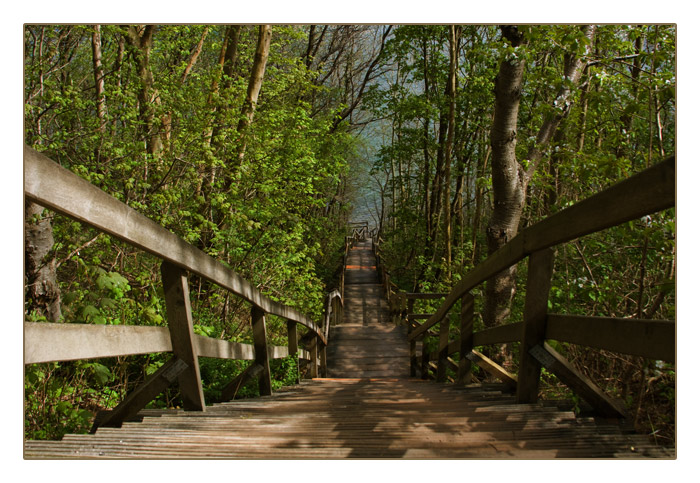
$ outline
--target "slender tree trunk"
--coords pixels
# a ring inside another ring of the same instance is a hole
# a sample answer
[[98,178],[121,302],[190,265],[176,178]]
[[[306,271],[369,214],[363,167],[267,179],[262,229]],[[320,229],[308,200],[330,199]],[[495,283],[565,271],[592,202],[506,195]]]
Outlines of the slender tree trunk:
[[100,24],[93,27],[92,37],[93,71],[95,81],[96,107],[97,116],[99,121],[99,129],[100,133],[104,134],[106,129],[106,113],[105,90],[104,72],[102,62],[101,31]]
[[253,120],[256,107],[263,80],[269,53],[270,44],[272,29],[271,25],[261,25],[259,28],[258,40],[252,69],[247,91],[246,99],[243,105],[241,112],[242,117],[238,124],[237,131],[239,138],[236,166],[241,166],[244,157],[247,145],[246,132]]
[[61,315],[61,296],[56,275],[56,261],[52,254],[54,240],[50,218],[43,214],[44,208],[34,203],[28,202],[25,207],[25,276],[26,298],[26,313],[34,312],[52,322],[59,322]]
[[452,213],[450,200],[451,196],[451,160],[455,135],[456,85],[457,54],[459,34],[458,29],[451,24],[449,34],[450,61],[449,68],[448,89],[449,106],[447,136],[445,151],[445,185],[444,200],[445,222],[445,232],[447,279],[450,280],[452,275],[451,267],[452,261]]
[[129,43],[135,61],[140,82],[140,86],[137,96],[139,104],[139,117],[143,125],[142,134],[145,140],[147,154],[157,157],[162,149],[161,138],[155,127],[155,114],[153,106],[153,76],[150,65],[150,56],[153,43],[154,25],[137,26],[128,26],[126,39]]

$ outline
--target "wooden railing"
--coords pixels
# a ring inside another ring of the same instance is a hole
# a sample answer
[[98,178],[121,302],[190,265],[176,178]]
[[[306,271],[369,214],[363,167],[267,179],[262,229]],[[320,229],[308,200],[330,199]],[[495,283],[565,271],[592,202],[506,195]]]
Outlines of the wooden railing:
[[[168,327],[95,325],[68,323],[44,323],[24,322],[24,364],[166,352],[172,352],[174,356],[125,398],[117,407],[98,418],[94,426],[118,426],[125,420],[132,417],[177,379],[185,410],[204,411],[206,407],[201,382],[198,357],[206,357],[255,361],[245,371],[229,383],[222,392],[222,399],[232,399],[244,381],[256,376],[262,396],[272,394],[269,358],[281,358],[296,354],[302,359],[310,361],[310,376],[326,375],[325,355],[329,325],[339,320],[342,303],[341,293],[335,290],[327,296],[324,323],[320,328],[310,318],[287,306],[272,300],[235,272],[167,230],[31,148],[24,146],[24,191],[26,199],[91,226],[161,259],[161,272],[164,289]],[[250,302],[253,345],[243,344],[206,337],[194,333],[187,277],[188,272],[195,274]],[[277,315],[287,321],[288,343],[286,347],[268,346],[265,314]],[[298,324],[308,329],[301,341],[307,341],[306,350],[299,348]]]
[[[513,239],[470,272],[454,287],[434,314],[417,315],[408,310],[406,300],[416,299],[416,294],[407,294],[396,291],[390,281],[386,283],[390,306],[406,323],[410,323],[411,375],[415,376],[420,358],[421,377],[427,378],[433,361],[437,380],[446,380],[446,367],[450,366],[457,373],[457,382],[464,383],[471,381],[471,361],[515,388],[517,401],[523,403],[536,402],[542,366],[554,374],[600,413],[607,416],[618,417],[623,415],[623,409],[591,381],[580,373],[545,341],[554,340],[675,363],[675,321],[628,318],[593,317],[553,314],[547,312],[554,257],[553,247],[586,235],[675,206],[675,156],[660,163],[624,181],[523,230]],[[529,258],[523,321],[480,331],[474,332],[474,299],[470,292],[481,284],[524,258]],[[517,376],[509,373],[473,348],[477,347],[519,341],[521,357]],[[449,311],[460,301],[459,338],[449,342]],[[438,350],[428,353],[423,343],[419,358],[415,345],[429,336],[439,336]],[[449,358],[455,353],[459,354],[459,364]],[[416,324],[415,319],[428,318],[423,324]],[[439,324],[438,334],[430,330]],[[375,250],[381,256],[381,247]]]

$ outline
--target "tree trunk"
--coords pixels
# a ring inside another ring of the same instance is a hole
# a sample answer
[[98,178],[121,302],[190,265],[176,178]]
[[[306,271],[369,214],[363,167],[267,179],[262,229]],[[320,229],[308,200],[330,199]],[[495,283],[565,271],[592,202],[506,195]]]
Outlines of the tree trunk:
[[450,59],[449,70],[448,86],[449,109],[448,118],[447,137],[445,149],[445,164],[444,173],[445,183],[444,200],[445,222],[445,247],[447,271],[447,279],[451,280],[452,248],[452,223],[450,198],[451,192],[451,160],[455,135],[456,85],[457,54],[459,33],[458,29],[451,24],[449,34]]
[[[517,231],[525,199],[525,184],[524,173],[516,158],[517,121],[519,109],[525,61],[516,58],[502,61],[495,83],[495,109],[491,134],[492,160],[492,177],[494,197],[494,206],[486,232],[487,237],[488,253],[492,254],[514,237]],[[497,326],[509,315],[512,299],[515,292],[515,281],[516,267],[510,267],[487,281],[484,314],[484,323],[487,328]],[[526,43],[523,35],[514,25],[501,28],[504,37],[516,48]]]
[[240,166],[243,160],[247,145],[246,136],[246,132],[253,119],[259,95],[263,80],[269,52],[272,28],[271,25],[260,25],[259,30],[258,41],[245,101],[241,111],[242,117],[238,124],[237,131],[239,137],[239,141],[236,166]]
[[59,322],[61,315],[61,297],[56,275],[56,261],[52,254],[54,240],[50,218],[43,215],[44,208],[34,203],[28,202],[25,207],[25,275],[26,297],[26,313],[34,312],[52,322]]

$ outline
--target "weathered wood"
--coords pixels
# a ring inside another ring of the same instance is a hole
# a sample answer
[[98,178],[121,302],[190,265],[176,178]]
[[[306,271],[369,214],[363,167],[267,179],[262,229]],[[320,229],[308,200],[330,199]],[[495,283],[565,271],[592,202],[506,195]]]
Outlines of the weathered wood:
[[610,398],[593,382],[574,368],[570,363],[548,344],[544,344],[535,346],[530,349],[530,355],[538,360],[541,365],[554,374],[565,384],[571,388],[574,392],[585,400],[601,415],[607,417],[621,418],[625,416],[622,406],[618,404]]
[[554,249],[546,249],[532,254],[529,259],[522,339],[520,348],[521,356],[519,368],[517,393],[516,398],[519,403],[532,403],[537,400],[541,368],[540,362],[529,353],[530,349],[544,342],[547,317],[548,300],[554,261]]
[[411,377],[417,377],[417,370],[418,366],[416,340],[414,339],[409,341],[409,347],[410,369],[409,373]]
[[298,371],[299,365],[298,344],[298,339],[297,326],[296,322],[292,321],[287,321],[288,343],[288,355],[296,355],[297,369],[295,379],[295,383],[300,383],[299,369]]
[[271,314],[295,321],[320,334],[320,328],[306,316],[265,296],[249,282],[211,257],[123,203],[34,150],[24,146],[24,190],[26,198],[54,211],[92,226],[121,240],[202,277],[234,293]]
[[309,343],[308,348],[310,355],[310,378],[319,378],[318,367],[318,340],[314,337]]
[[150,376],[138,387],[134,390],[120,403],[112,410],[100,413],[93,424],[92,432],[94,433],[98,427],[119,427],[124,421],[132,418],[151,401],[166,389],[184,371],[188,368],[187,364],[175,356],[170,359],[154,373]]
[[254,347],[249,344],[245,344],[227,341],[211,338],[197,334],[195,334],[194,340],[197,351],[198,357],[206,357],[223,359],[254,360]]
[[271,376],[269,363],[267,339],[266,334],[266,329],[265,312],[260,308],[254,305],[251,310],[251,322],[255,353],[255,362],[263,368],[258,377],[259,391],[261,395],[271,395],[272,391]]
[[449,329],[450,323],[449,318],[445,318],[440,324],[439,340],[439,344],[437,364],[436,380],[439,382],[445,382],[447,378],[447,363],[448,351],[447,347],[449,343]]
[[575,239],[588,234],[606,229],[631,220],[675,206],[675,155],[619,183],[553,215],[525,230],[525,252],[530,253]]
[[474,337],[473,331],[474,317],[474,297],[470,294],[466,294],[462,297],[460,315],[460,337],[459,341],[460,345],[459,352],[460,356],[459,360],[457,382],[460,384],[466,384],[471,382],[471,361],[466,357],[472,352]]
[[188,368],[178,376],[178,380],[184,408],[188,410],[204,411],[206,407],[202,388],[197,351],[190,304],[189,290],[186,271],[168,262],[162,262],[161,267],[161,274],[163,283],[167,317],[174,355],[187,364]]
[[414,339],[439,322],[456,302],[466,293],[492,276],[516,263],[529,254],[598,231],[671,207],[675,205],[675,156],[674,156],[591,197],[525,229],[465,276],[453,289],[433,316],[421,326],[410,333],[409,338]]
[[411,300],[420,299],[434,299],[443,298],[449,294],[447,293],[403,293],[402,295],[407,299]]
[[153,353],[173,351],[168,329],[164,327],[96,325],[86,324],[24,322],[24,364],[63,361]]
[[547,321],[546,338],[601,349],[658,360],[663,360],[671,363],[675,363],[675,347],[676,325],[674,321],[613,318],[605,317],[593,317],[569,315],[548,314]]
[[264,370],[263,366],[255,362],[254,362],[237,376],[222,390],[219,402],[225,402],[233,400],[236,396],[241,387],[243,387],[249,380],[260,377],[260,376]]
[[472,352],[466,357],[471,361],[475,363],[485,371],[514,389],[518,384],[518,378],[516,375],[512,374],[477,350],[472,350]]
[[474,333],[474,346],[481,346],[504,343],[514,342],[518,342],[522,339],[523,322],[515,322],[517,323],[508,324],[487,329],[480,331]]

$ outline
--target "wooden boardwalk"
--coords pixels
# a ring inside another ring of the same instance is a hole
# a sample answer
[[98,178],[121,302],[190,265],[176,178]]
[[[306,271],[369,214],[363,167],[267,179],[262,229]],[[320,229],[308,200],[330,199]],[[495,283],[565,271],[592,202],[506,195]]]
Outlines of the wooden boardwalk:
[[388,309],[388,305],[379,282],[370,240],[358,243],[350,251],[347,258],[344,297],[345,308],[342,323],[331,328],[329,346],[327,350],[329,377],[344,378],[375,377],[406,377],[409,372],[409,359],[407,329],[403,326],[396,326],[391,320]]
[[624,432],[615,421],[576,417],[573,413],[543,403],[519,404],[505,386],[493,385],[459,386],[430,382],[408,377],[409,363],[406,329],[391,324],[371,253],[371,242],[364,242],[351,249],[347,264],[344,319],[330,331],[328,352],[328,378],[305,381],[297,386],[283,389],[269,396],[208,406],[204,412],[175,410],[142,410],[138,421],[124,423],[121,428],[101,428],[93,435],[67,435],[60,441],[24,441],[25,458],[230,459],[254,459],[426,458],[517,459],[585,458],[675,458],[675,450],[655,447],[643,436]]

